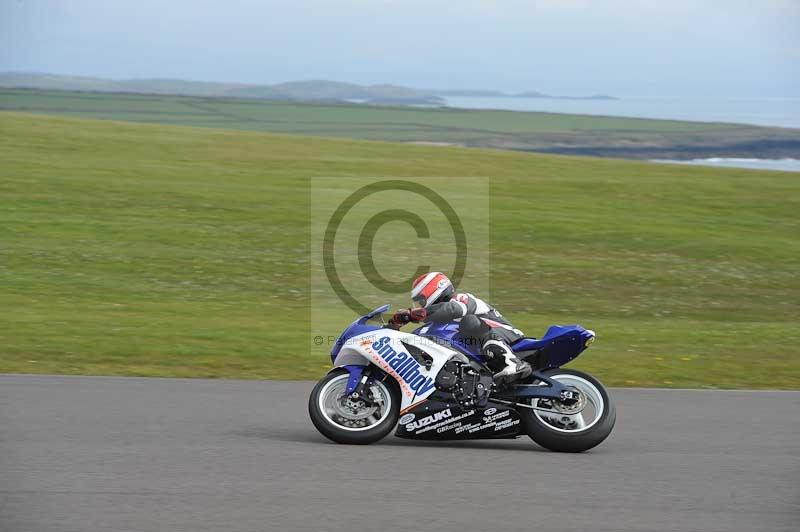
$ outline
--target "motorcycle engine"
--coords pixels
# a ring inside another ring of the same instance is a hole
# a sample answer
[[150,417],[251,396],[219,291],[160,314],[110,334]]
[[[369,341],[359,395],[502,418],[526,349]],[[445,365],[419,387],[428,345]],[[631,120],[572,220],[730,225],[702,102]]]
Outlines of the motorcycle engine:
[[452,394],[460,405],[467,407],[476,405],[481,406],[486,404],[493,383],[492,374],[479,366],[474,367],[470,364],[451,359],[442,368],[436,376],[435,384],[438,389]]
[[446,362],[442,368],[436,376],[435,381],[436,388],[443,391],[450,391],[456,383],[460,374],[460,369],[463,364],[451,359],[450,361]]

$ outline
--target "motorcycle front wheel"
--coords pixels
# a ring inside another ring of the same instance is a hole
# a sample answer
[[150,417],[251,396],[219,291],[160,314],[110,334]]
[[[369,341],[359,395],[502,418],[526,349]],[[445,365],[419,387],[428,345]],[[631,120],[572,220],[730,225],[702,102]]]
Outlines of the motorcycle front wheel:
[[582,452],[597,446],[610,435],[616,420],[615,406],[603,385],[591,375],[580,371],[560,368],[554,368],[542,372],[548,377],[580,393],[577,402],[569,405],[546,399],[531,399],[531,406],[536,408],[518,408],[526,434],[538,444],[550,450],[560,452]]
[[390,382],[378,381],[374,382],[368,387],[369,395],[368,402],[360,399],[354,400],[345,393],[349,375],[346,370],[334,370],[316,384],[309,399],[309,415],[314,425],[320,433],[335,442],[347,444],[368,444],[378,441],[390,433],[397,423],[400,409],[400,397],[398,391]]

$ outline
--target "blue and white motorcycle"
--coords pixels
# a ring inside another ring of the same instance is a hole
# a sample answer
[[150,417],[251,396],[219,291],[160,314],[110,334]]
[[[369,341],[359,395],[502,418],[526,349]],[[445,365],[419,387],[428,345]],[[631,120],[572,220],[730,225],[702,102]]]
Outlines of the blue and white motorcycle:
[[[595,333],[576,325],[550,327],[541,339],[523,338],[511,345],[517,357],[528,361],[534,370],[531,376],[510,384],[495,383],[478,346],[459,336],[457,323],[426,324],[408,334],[386,326],[381,316],[390,306],[385,305],[360,318],[347,327],[330,352],[334,367],[313,389],[309,402],[310,419],[322,434],[335,442],[353,444],[369,444],[382,439],[397,426],[396,436],[409,439],[446,440],[513,438],[526,434],[540,445],[553,451],[580,452],[596,447],[610,435],[616,419],[615,408],[607,391],[599,381],[587,373],[560,367],[575,358],[594,341]],[[378,320],[381,324],[369,324],[369,320]]]

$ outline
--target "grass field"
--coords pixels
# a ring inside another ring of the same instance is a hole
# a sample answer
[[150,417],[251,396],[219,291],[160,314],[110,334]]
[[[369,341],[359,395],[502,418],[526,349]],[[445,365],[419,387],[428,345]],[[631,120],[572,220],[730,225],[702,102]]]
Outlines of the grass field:
[[638,158],[722,156],[747,156],[755,153],[782,154],[765,151],[777,146],[796,154],[800,147],[800,130],[726,124],[528,112],[400,107],[377,107],[360,105],[296,103],[276,101],[153,95],[119,94],[0,89],[0,110],[67,116],[269,132],[341,137],[404,142],[436,142],[478,147],[529,150],[591,150],[599,153]]
[[0,113],[0,372],[264,378],[316,378],[328,367],[327,349],[314,348],[309,335],[317,330],[336,335],[351,317],[337,314],[310,326],[309,271],[309,216],[309,179],[314,176],[489,176],[491,180],[491,299],[519,327],[537,336],[551,323],[579,323],[598,331],[598,342],[573,365],[593,372],[610,385],[800,389],[800,239],[800,183],[798,174],[690,167],[473,149],[433,147]]

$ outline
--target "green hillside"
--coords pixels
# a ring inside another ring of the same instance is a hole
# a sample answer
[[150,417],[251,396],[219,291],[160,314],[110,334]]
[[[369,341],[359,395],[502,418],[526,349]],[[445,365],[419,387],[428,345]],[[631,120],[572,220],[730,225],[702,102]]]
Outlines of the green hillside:
[[280,101],[129,94],[111,94],[0,89],[0,110],[80,117],[268,132],[341,137],[402,142],[430,142],[505,149],[572,152],[580,152],[634,158],[686,158],[724,156],[789,157],[800,153],[800,130],[742,125],[547,113],[434,108],[374,106],[347,104],[299,103]]
[[339,314],[310,326],[309,321],[309,262],[309,178],[313,176],[489,176],[491,180],[491,298],[517,326],[537,336],[551,323],[580,323],[597,331],[599,341],[573,365],[593,372],[610,385],[755,388],[800,388],[800,239],[800,175],[788,173],[703,168],[471,149],[421,146],[0,113],[0,372],[277,378],[315,378],[328,366],[327,350],[312,346],[310,331],[337,334],[352,317]]

